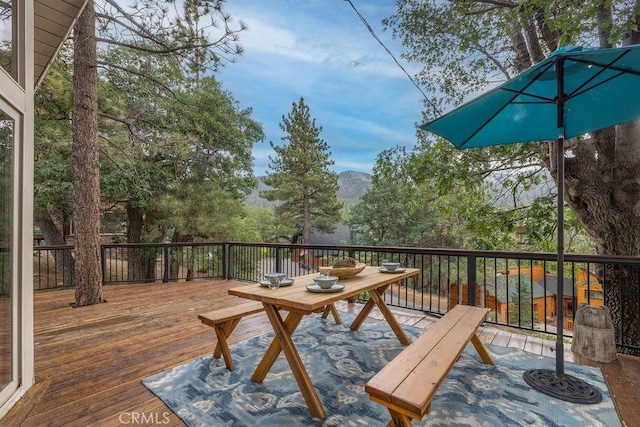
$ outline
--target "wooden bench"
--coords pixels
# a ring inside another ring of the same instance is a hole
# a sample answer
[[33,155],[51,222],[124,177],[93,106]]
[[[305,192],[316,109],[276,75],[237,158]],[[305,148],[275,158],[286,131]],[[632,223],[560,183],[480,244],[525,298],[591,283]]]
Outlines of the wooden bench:
[[[216,310],[198,315],[198,319],[204,324],[214,328],[217,338],[217,343],[213,355],[216,358],[223,356],[227,369],[234,370],[235,366],[230,351],[227,340],[241,319],[245,316],[261,312],[265,310],[262,303],[255,301],[251,301],[244,303]],[[330,312],[333,316],[336,324],[342,324],[341,319],[334,305],[332,304],[322,308],[322,318],[326,318]]]
[[476,334],[477,329],[485,319],[490,309],[463,305],[457,305],[438,321],[435,326],[426,331],[366,383],[365,390],[370,395],[370,399],[387,407],[391,415],[391,420],[388,426],[411,426],[411,419],[421,420],[430,411],[431,401],[467,345],[471,341],[484,363],[493,365],[493,361]]

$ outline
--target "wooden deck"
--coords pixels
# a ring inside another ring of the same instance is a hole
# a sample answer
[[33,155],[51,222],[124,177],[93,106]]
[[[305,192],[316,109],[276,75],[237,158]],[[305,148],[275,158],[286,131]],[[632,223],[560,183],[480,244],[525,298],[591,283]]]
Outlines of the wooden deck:
[[[183,426],[182,421],[140,383],[142,378],[212,352],[215,344],[215,335],[212,329],[201,324],[197,317],[199,313],[237,303],[237,298],[227,295],[227,289],[239,285],[235,282],[219,281],[163,284],[111,285],[104,288],[106,304],[75,309],[71,307],[74,297],[74,290],[45,291],[35,293],[35,358],[37,383],[0,423],[9,426],[95,426],[150,425]],[[640,426],[640,358],[621,356],[617,362],[602,366],[621,419],[626,426]],[[487,327],[482,330],[481,339],[485,342],[497,345],[516,347],[530,352],[552,356],[555,343]],[[271,330],[265,315],[261,313],[243,319],[228,341],[232,344]],[[396,311],[400,323],[426,328],[437,319],[406,311]],[[338,310],[357,311],[357,305],[340,302]],[[575,360],[569,349],[566,353],[567,360]]]

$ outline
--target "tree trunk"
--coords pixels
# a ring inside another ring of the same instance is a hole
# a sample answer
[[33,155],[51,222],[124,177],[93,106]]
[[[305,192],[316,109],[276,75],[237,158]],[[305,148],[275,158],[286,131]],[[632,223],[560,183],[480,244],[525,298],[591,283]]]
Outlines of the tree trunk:
[[75,27],[74,65],[73,128],[73,150],[74,212],[76,264],[75,268],[76,290],[76,306],[82,306],[103,303],[99,234],[100,218],[99,212],[100,196],[99,173],[100,169],[97,133],[97,83],[95,17],[93,0],[89,0]]
[[516,53],[514,62],[514,65],[517,71],[520,72],[527,69],[532,65],[527,46],[525,38],[519,29],[518,31],[514,31],[511,36],[513,46]]
[[610,363],[616,359],[616,351],[614,330],[610,315],[610,311],[608,307],[600,307],[583,304],[576,311],[573,337],[571,350],[593,361],[604,363]]
[[[635,135],[640,135],[640,122],[634,122],[592,133],[590,140],[569,143],[573,156],[566,157],[565,180],[565,199],[585,229],[596,242],[598,255],[625,255],[636,256],[640,254],[640,146]],[[640,285],[637,272],[624,268],[613,269],[608,267],[599,269],[599,281],[604,285],[605,303],[610,309],[618,343],[622,341],[623,329],[625,344],[640,346]],[[553,156],[547,156],[547,162],[556,180]],[[553,151],[555,144],[544,144]]]
[[[46,207],[42,207],[36,206],[34,210],[34,218],[35,222],[41,231],[47,244],[54,246],[62,246],[66,245],[64,230],[64,215],[59,215],[58,219],[54,217]],[[64,286],[70,286],[74,284],[74,277],[75,261],[72,255],[71,249],[53,250],[52,252],[57,271],[61,272]]]
[[303,193],[303,238],[305,244],[311,244],[311,216],[310,197],[305,190]]
[[[154,282],[156,278],[156,251],[151,248],[130,248],[127,252],[127,280],[134,283]],[[127,207],[127,243],[141,243],[141,239],[144,222],[143,214],[141,209],[132,207]]]

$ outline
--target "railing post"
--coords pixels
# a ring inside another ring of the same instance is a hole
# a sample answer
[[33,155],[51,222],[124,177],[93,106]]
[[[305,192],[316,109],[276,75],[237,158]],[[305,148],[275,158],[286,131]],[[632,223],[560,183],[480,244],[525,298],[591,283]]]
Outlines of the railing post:
[[221,256],[222,264],[222,277],[224,280],[228,280],[227,269],[227,261],[228,263],[227,256],[227,250],[228,244],[223,242],[222,247],[222,252]]
[[[107,270],[106,253],[106,249],[103,244],[100,247],[101,260],[102,276],[102,285],[106,284],[107,277],[106,279]],[[63,256],[66,255],[63,252]],[[63,276],[64,278],[64,273]]]
[[473,255],[468,255],[467,260],[468,296],[468,305],[472,306],[476,306],[476,283],[477,279],[476,274],[476,257]]
[[280,247],[276,247],[276,255],[275,262],[276,264],[275,268],[276,273],[281,273],[282,271],[282,248]]
[[163,249],[163,257],[164,267],[163,272],[164,270],[163,277],[163,283],[168,283],[170,278],[170,255],[169,246],[164,244]]
[[228,247],[227,256],[228,263],[227,264],[227,269],[225,279],[230,280],[234,278],[234,252],[233,245],[229,243]]

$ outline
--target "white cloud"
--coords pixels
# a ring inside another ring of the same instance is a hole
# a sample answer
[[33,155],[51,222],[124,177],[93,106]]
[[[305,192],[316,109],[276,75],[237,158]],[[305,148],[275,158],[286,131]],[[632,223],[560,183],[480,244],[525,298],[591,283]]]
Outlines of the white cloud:
[[[368,32],[348,4],[341,0],[268,0],[239,0],[227,3],[226,7],[235,19],[241,19],[249,26],[249,30],[240,34],[240,43],[245,49],[245,54],[218,74],[224,88],[231,91],[243,108],[254,107],[253,117],[263,124],[267,143],[257,145],[254,150],[256,174],[263,175],[268,163],[268,155],[274,154],[267,141],[281,144],[282,132],[278,126],[283,116],[291,110],[291,104],[304,96],[318,125],[324,127],[321,137],[329,143],[336,164],[334,170],[352,169],[370,171],[379,152],[397,145],[415,146],[415,123],[421,119],[422,96],[388,54]],[[391,41],[390,35],[381,31],[379,20],[393,12],[394,5],[385,0],[357,0],[356,5],[398,59],[402,50],[398,41]],[[411,74],[410,65],[404,65]]]
[[[284,12],[276,7],[265,7],[258,10],[251,8],[242,8],[234,12],[233,3],[229,3],[228,8],[232,14],[246,23],[250,29],[240,34],[240,44],[244,47],[247,56],[264,55],[272,61],[275,54],[278,60],[291,61],[299,61],[306,64],[321,65],[330,70],[339,70],[376,75],[393,78],[407,78],[404,73],[371,35],[346,3],[339,14],[331,17],[339,20],[327,20],[326,16],[311,16],[304,8],[294,7]],[[390,35],[380,31],[376,32],[392,50],[396,50],[395,57],[399,58],[401,52],[399,42],[392,40]],[[322,0],[321,6],[327,8],[326,0]],[[370,24],[379,24],[378,19]]]

